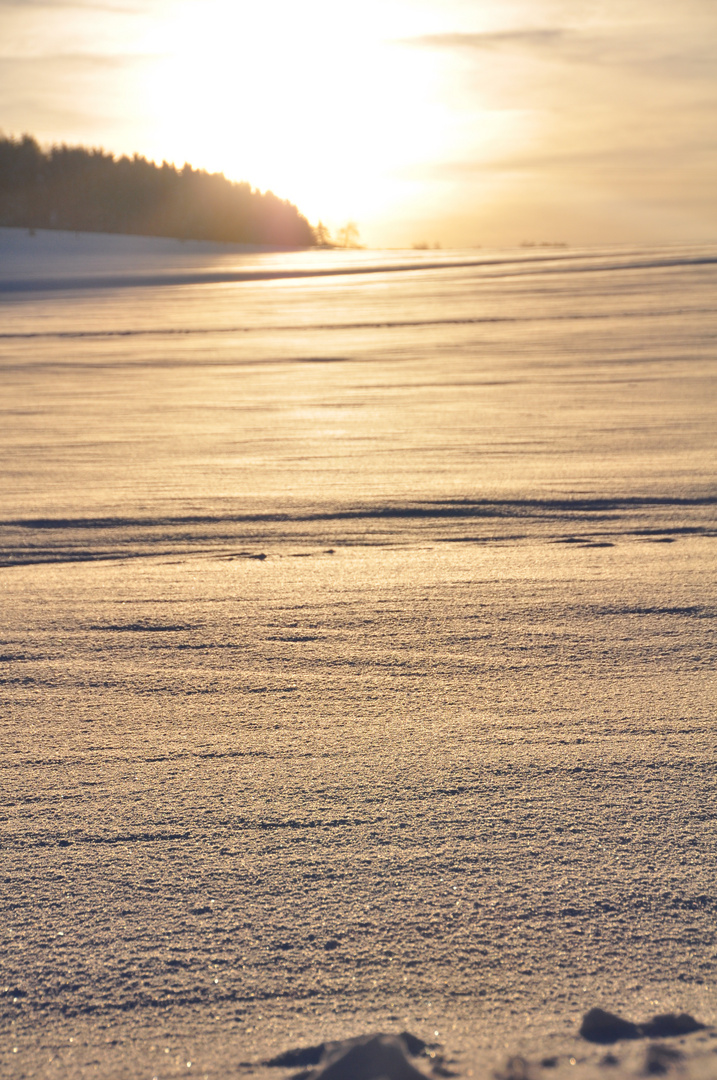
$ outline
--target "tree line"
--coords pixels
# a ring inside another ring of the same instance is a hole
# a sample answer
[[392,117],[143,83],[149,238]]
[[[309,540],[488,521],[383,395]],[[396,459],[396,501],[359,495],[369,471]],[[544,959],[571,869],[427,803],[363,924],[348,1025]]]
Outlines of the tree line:
[[116,158],[103,150],[62,145],[43,151],[35,139],[27,134],[18,139],[0,137],[0,222],[1,226],[128,234],[302,248],[322,243],[306,219],[292,203],[253,189],[247,182],[230,182],[222,174],[196,170],[186,163],[181,170],[165,162],[160,166],[138,155]]

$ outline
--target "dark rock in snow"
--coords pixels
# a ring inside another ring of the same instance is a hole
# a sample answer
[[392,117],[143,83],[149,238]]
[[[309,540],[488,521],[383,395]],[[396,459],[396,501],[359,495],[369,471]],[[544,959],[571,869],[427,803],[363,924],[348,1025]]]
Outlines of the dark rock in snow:
[[608,1044],[622,1039],[653,1038],[660,1038],[680,1036],[703,1030],[705,1026],[688,1014],[661,1014],[642,1024],[635,1024],[616,1015],[598,1008],[593,1008],[584,1015],[580,1029],[580,1035],[591,1042]]
[[417,1056],[425,1050],[427,1045],[424,1041],[408,1032],[404,1032],[400,1036],[380,1034],[368,1035],[342,1041],[325,1043],[287,1051],[265,1063],[270,1066],[307,1068],[313,1066],[319,1067],[300,1075],[313,1080],[420,1080],[425,1080],[425,1075],[410,1062],[409,1056]]
[[399,1036],[405,1045],[410,1055],[414,1057],[421,1055],[428,1048],[428,1044],[420,1038],[407,1031],[402,1031]]
[[608,1044],[623,1039],[635,1039],[640,1037],[641,1032],[637,1025],[616,1015],[599,1008],[593,1008],[584,1015],[580,1029],[580,1035],[591,1042]]
[[284,1052],[265,1062],[268,1067],[295,1068],[303,1068],[318,1065],[326,1051],[327,1047],[335,1044],[321,1043],[313,1046],[291,1049]]
[[692,1033],[700,1030],[704,1030],[705,1026],[687,1013],[680,1014],[658,1014],[645,1024],[640,1025],[643,1034],[648,1037],[655,1038],[660,1038],[680,1036]]
[[339,1044],[335,1052],[329,1055],[312,1075],[312,1080],[388,1080],[425,1080],[425,1075],[410,1062],[406,1046],[400,1037],[387,1035],[374,1035],[362,1040]]

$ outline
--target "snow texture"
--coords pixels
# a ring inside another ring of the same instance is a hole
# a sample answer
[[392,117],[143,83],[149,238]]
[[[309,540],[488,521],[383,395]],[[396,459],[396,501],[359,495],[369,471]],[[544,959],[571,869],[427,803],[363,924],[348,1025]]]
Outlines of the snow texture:
[[[593,1006],[632,1018],[687,1012],[709,1026],[717,1020],[715,688],[715,366],[717,265],[708,251],[684,251],[482,255],[317,255],[324,277],[272,278],[276,268],[307,269],[300,256],[248,255],[263,280],[157,286],[139,249],[131,275],[144,274],[144,287],[79,289],[92,268],[76,263],[60,290],[57,267],[4,266],[4,280],[44,280],[45,286],[0,296],[0,581],[1,802],[0,1071],[4,1077],[285,1077],[272,1056],[363,1034],[413,1032],[429,1049],[405,1065],[428,1075],[611,1076],[677,1071],[714,1077],[714,1031],[596,1046],[577,1036],[582,1017]],[[214,272],[210,256],[188,269]]]

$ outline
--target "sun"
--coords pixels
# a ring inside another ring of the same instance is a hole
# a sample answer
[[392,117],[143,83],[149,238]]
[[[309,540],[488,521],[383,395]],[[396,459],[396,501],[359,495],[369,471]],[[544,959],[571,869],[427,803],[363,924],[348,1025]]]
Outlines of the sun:
[[407,48],[393,37],[386,4],[346,5],[327,0],[265,0],[261,4],[222,0],[208,0],[174,6],[154,45],[154,56],[143,90],[143,112],[163,156],[182,164],[184,159],[289,198],[314,222],[320,217],[330,225],[380,214],[402,183],[400,176],[407,163],[438,158],[451,126],[435,92],[436,71],[429,53]]

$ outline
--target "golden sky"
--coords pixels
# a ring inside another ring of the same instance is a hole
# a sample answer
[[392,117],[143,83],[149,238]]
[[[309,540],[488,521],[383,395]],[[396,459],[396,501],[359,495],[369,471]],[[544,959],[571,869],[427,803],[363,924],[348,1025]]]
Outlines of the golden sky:
[[717,240],[717,0],[241,0],[0,0],[0,129],[6,134],[32,133],[43,143],[80,143],[223,172],[295,202],[314,224],[321,217],[332,229],[355,219],[366,244],[389,247],[439,241],[446,247],[558,241],[574,244]]

